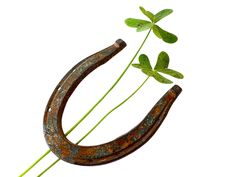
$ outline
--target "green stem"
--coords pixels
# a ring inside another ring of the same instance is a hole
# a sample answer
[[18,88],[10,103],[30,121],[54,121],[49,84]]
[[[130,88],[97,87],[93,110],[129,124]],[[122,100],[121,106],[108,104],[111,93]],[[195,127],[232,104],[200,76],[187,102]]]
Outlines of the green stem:
[[[102,101],[113,89],[121,79],[124,75],[136,57],[142,48],[148,37],[151,31],[151,29],[150,29],[147,34],[145,38],[141,44],[137,51],[129,63],[121,74],[118,78],[109,89],[98,101],[82,118],[71,128],[65,133],[66,136],[72,132],[88,115],[99,105]],[[45,154],[44,154],[38,159],[27,169],[18,177],[21,177],[23,176],[30,170],[46,156],[50,151],[49,149]]]
[[133,62],[136,57],[142,48],[148,37],[151,31],[150,29],[144,40],[135,54],[131,60],[122,73],[109,89],[99,100],[83,117],[69,130],[67,131],[65,135],[68,135],[69,134],[82,122],[102,101],[113,89],[121,79],[124,75]]
[[106,114],[105,115],[105,116],[101,118],[99,122],[88,132],[75,144],[78,144],[83,140],[96,128],[97,128],[98,125],[104,120],[105,120],[105,118],[118,108],[126,102],[139,91],[142,87],[147,81],[149,79],[149,75],[138,88],[129,96],[119,104],[113,108]]
[[44,174],[58,162],[61,160],[59,158],[56,160],[42,172],[36,177],[38,177],[42,176]]
[[[148,76],[143,82],[133,93],[120,103],[109,111],[109,112],[102,117],[99,122],[96,122],[98,123],[80,139],[76,144],[78,144],[82,141],[97,128],[99,124],[100,124],[105,120],[108,115],[109,115],[118,108],[126,102],[138,92],[147,81],[148,80],[150,76]],[[39,177],[43,175],[45,173],[51,168],[58,162],[61,160],[59,158],[55,161],[49,166],[41,173],[37,176]]]
[[38,159],[27,169],[21,174],[18,176],[21,177],[23,176],[31,169],[38,163],[40,162],[38,161],[40,161],[46,156],[50,153],[50,150],[47,151]]

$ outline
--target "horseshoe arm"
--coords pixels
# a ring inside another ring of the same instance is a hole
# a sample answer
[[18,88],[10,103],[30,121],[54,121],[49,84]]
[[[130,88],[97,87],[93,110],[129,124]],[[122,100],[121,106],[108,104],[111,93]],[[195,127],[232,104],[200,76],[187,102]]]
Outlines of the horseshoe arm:
[[79,146],[69,141],[66,137],[62,129],[61,121],[63,112],[66,104],[70,96],[81,81],[92,71],[109,60],[126,46],[125,42],[119,39],[114,44],[103,50],[88,57],[80,62],[71,69],[58,84],[51,96],[47,105],[44,116],[43,129],[44,127],[44,135],[47,143],[51,151],[61,159],[72,164],[83,165],[98,165],[111,162],[121,158],[133,152],[147,142],[157,130],[166,116],[171,106],[181,91],[180,87],[175,85],[158,101],[147,115],[137,126],[125,134],[112,141],[104,144],[93,146]]

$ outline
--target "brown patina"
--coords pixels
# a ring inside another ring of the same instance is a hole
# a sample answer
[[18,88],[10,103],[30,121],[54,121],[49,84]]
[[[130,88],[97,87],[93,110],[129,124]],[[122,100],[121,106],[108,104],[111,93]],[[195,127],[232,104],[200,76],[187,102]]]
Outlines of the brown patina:
[[180,87],[176,85],[171,88],[154,106],[144,119],[138,125],[128,132],[114,140],[104,144],[93,146],[79,146],[69,141],[63,131],[61,122],[64,109],[67,102],[72,93],[83,79],[96,68],[110,60],[115,55],[123,49],[126,45],[123,40],[119,39],[114,44],[103,50],[88,57],[81,61],[70,70],[59,83],[52,94],[47,105],[45,112],[43,125],[44,127],[44,135],[47,143],[52,152],[56,154],[61,159],[72,164],[85,165],[98,165],[111,162],[121,158],[133,152],[147,142],[157,130],[166,116],[171,106],[181,91]]

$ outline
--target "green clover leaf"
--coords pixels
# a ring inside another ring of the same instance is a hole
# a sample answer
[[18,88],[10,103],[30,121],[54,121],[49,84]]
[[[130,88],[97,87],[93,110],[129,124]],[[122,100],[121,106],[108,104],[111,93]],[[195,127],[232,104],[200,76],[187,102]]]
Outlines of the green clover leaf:
[[165,52],[161,52],[158,56],[156,64],[154,68],[154,70],[163,69],[168,68],[169,62],[169,57],[167,53]]
[[158,69],[158,72],[160,72],[171,76],[179,79],[183,79],[184,78],[183,74],[180,73],[180,72],[170,69]]
[[184,78],[183,74],[182,74],[179,72],[172,69],[168,69],[169,63],[169,57],[167,53],[163,51],[158,55],[158,56],[156,64],[154,68],[154,70],[160,72],[171,76],[179,79],[183,79]]
[[146,24],[151,23],[149,21],[138,19],[133,18],[129,18],[125,20],[126,25],[130,27],[137,28],[141,27]]
[[154,18],[155,18],[154,14],[149,11],[147,11],[142,7],[141,6],[139,7],[142,13],[152,21],[150,22],[154,22]]
[[146,10],[142,7],[140,7],[141,12],[151,21],[141,20],[143,19],[130,18],[126,19],[125,22],[129,27],[136,28],[137,33],[138,32],[141,32],[149,29],[152,30],[155,35],[162,40],[167,43],[174,43],[178,40],[177,36],[161,28],[160,26],[156,25],[156,23],[160,21],[162,19],[171,14],[174,11],[171,9],[166,9],[162,10],[154,15],[152,12]]
[[147,23],[141,26],[136,29],[137,32],[141,32],[149,29],[153,27],[153,23]]
[[156,36],[164,41],[164,42],[169,43],[174,43],[178,40],[177,36],[171,33],[164,30],[160,27],[156,25],[155,24],[152,28],[153,32]]
[[141,54],[139,57],[139,61],[141,66],[146,69],[152,70],[152,69],[149,59],[145,54]]
[[141,54],[139,57],[139,64],[132,64],[132,66],[142,70],[152,70],[152,69],[149,59],[145,54]]
[[169,84],[174,83],[172,81],[164,77],[157,72],[156,71],[153,77],[159,82],[165,84]]
[[159,21],[172,13],[174,11],[171,9],[165,9],[163,10],[162,10],[156,14],[155,13],[154,19],[154,23],[158,22]]
[[172,81],[166,78],[159,73],[161,73],[174,77],[178,79],[183,79],[184,75],[179,72],[168,68],[169,64],[169,57],[167,53],[163,51],[158,55],[158,56],[156,64],[153,70],[152,67],[150,63],[150,61],[147,55],[143,54],[142,53],[139,57],[139,63],[137,64],[132,64],[132,66],[136,68],[141,69],[142,72],[150,77],[152,77],[159,82],[165,84],[169,84],[173,83]]

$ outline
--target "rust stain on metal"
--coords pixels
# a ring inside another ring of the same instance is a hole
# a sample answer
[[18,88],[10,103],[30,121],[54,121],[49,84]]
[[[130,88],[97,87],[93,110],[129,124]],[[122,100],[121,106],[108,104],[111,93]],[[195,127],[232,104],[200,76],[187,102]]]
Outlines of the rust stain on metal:
[[61,159],[72,164],[83,165],[98,165],[108,163],[119,159],[131,153],[139,148],[149,140],[157,130],[166,116],[171,106],[181,91],[180,87],[176,85],[171,88],[154,106],[144,119],[135,127],[127,133],[112,141],[104,144],[93,146],[80,146],[73,143],[68,140],[63,132],[61,122],[62,117],[65,106],[69,98],[80,82],[90,73],[96,68],[110,60],[115,55],[123,49],[126,45],[123,40],[119,39],[114,44],[103,50],[88,57],[81,61],[70,70],[59,83],[52,94],[47,105],[44,117],[43,128],[44,126],[44,135],[47,143],[52,152]]

